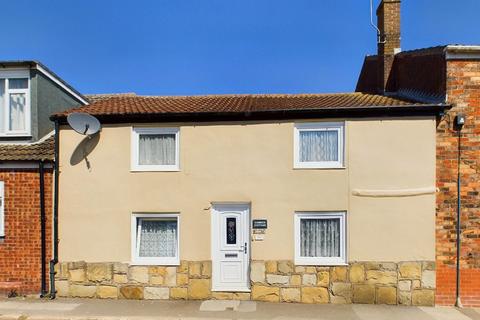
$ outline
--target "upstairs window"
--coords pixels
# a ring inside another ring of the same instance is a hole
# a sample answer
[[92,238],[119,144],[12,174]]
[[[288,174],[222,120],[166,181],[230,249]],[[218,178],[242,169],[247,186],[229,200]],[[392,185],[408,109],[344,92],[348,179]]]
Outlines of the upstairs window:
[[179,171],[179,128],[133,128],[132,135],[132,171]]
[[9,136],[19,136],[30,135],[30,82],[28,76],[28,72],[2,72],[0,75],[0,135]]
[[294,168],[342,168],[344,165],[343,153],[344,154],[344,123],[319,122],[317,123],[299,123],[295,125],[294,140]]

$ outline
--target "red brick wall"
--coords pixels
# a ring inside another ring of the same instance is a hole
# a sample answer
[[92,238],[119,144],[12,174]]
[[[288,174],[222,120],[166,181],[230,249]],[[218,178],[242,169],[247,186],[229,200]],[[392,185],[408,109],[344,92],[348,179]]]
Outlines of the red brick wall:
[[[7,294],[13,289],[19,294],[26,294],[39,293],[41,286],[41,237],[39,175],[38,170],[0,170],[0,180],[4,181],[5,203],[5,238],[0,241],[0,294]],[[47,248],[47,278],[48,276],[48,262],[51,256],[51,244],[52,196],[52,179],[53,175],[51,171],[45,171],[45,199],[47,234],[46,242]]]
[[436,300],[437,304],[450,305],[454,304],[455,300],[456,229],[457,191],[457,153],[458,143],[457,132],[453,129],[454,117],[459,112],[463,112],[466,116],[466,124],[462,130],[461,143],[462,147],[461,174],[462,191],[461,196],[462,205],[461,218],[462,240],[461,261],[461,299],[464,306],[480,306],[480,155],[480,61],[447,61],[447,82],[446,86],[449,102],[455,106],[442,120],[437,127],[437,186],[440,190],[437,195],[437,220],[436,224],[437,252],[437,285]]

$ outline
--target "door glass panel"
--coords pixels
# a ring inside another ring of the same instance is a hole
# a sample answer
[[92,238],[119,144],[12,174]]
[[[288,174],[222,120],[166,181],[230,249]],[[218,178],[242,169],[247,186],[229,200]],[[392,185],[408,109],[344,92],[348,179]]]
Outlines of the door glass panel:
[[236,229],[237,219],[232,217],[228,218],[226,218],[226,240],[227,244],[236,244],[237,242],[237,234]]

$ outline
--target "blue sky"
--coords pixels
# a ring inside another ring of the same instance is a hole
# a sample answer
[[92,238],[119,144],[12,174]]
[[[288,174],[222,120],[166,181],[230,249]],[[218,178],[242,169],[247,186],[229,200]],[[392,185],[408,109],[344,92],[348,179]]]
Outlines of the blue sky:
[[[364,56],[376,52],[375,33],[369,25],[369,0],[130,0],[69,0],[16,0],[2,2],[2,17],[0,21],[0,60],[36,59],[42,62],[83,93],[135,92],[139,94],[168,95],[251,93],[347,92],[353,91]],[[480,0],[404,0],[402,6],[402,46],[403,50],[451,43],[480,44]]]

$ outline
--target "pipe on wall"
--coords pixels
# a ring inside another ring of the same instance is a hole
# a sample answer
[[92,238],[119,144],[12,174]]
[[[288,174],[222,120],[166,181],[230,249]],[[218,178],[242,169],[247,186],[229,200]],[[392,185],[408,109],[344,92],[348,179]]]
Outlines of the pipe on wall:
[[457,214],[456,237],[456,294],[455,307],[462,307],[460,295],[460,269],[461,247],[461,132],[462,126],[457,123],[458,137],[458,151],[457,160],[458,164],[457,173]]
[[45,201],[45,193],[44,170],[44,162],[39,160],[39,178],[40,200],[40,212],[41,234],[41,292],[40,296],[43,297],[48,293],[47,289],[46,276],[46,224]]
[[52,227],[53,239],[53,257],[49,264],[50,270],[50,299],[56,299],[55,276],[55,266],[58,262],[58,204],[59,182],[59,124],[58,120],[55,120],[55,129],[54,152],[54,183],[53,216],[53,223]]

